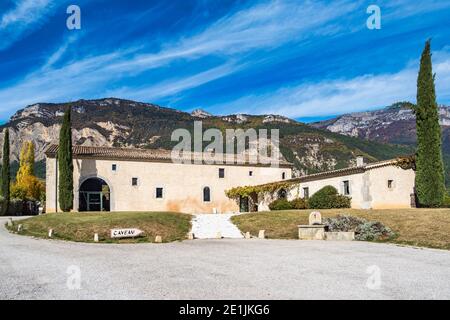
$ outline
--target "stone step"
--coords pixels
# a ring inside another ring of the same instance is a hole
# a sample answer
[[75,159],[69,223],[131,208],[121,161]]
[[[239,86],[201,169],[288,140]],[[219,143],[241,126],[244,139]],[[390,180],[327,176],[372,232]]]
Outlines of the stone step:
[[220,237],[225,238],[231,238],[240,239],[244,237],[238,228],[232,223],[230,219],[234,214],[196,214],[192,221],[192,229],[191,231],[196,239],[212,239]]

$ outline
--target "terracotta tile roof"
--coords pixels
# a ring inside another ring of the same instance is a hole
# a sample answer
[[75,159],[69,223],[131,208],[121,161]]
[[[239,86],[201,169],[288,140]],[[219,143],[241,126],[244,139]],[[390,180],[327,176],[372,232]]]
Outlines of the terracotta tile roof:
[[[149,149],[127,148],[100,147],[90,146],[81,146],[77,145],[72,147],[74,158],[86,158],[107,159],[111,159],[135,161],[172,162],[171,150],[161,149]],[[58,145],[52,144],[46,149],[45,153],[47,157],[53,158],[56,156],[58,149]],[[179,160],[184,159],[191,160],[201,159],[201,153],[185,152]],[[262,163],[254,164],[247,162],[244,164],[236,164],[239,165],[270,166],[270,164],[264,164]],[[291,163],[284,161],[280,161],[280,167],[293,167]],[[216,156],[220,156],[218,153]]]
[[340,169],[323,172],[307,175],[302,176],[288,180],[289,181],[307,182],[335,177],[343,176],[361,173],[366,172],[366,171],[383,167],[397,165],[401,161],[399,157],[395,159],[393,159],[376,162],[357,167],[351,167]]

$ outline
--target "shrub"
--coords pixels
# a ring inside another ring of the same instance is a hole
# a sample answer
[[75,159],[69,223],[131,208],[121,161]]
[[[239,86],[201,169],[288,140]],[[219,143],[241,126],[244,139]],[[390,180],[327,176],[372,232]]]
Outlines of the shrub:
[[351,197],[346,196],[337,194],[339,195],[336,195],[332,204],[332,208],[350,208],[351,206]]
[[7,209],[5,208],[6,204],[4,197],[0,197],[0,208],[4,214],[5,215],[10,215],[14,216],[18,215],[22,215],[23,207],[23,201],[19,199],[11,199],[9,202],[8,208]]
[[[4,215],[14,216],[29,215],[33,215],[38,214],[39,208],[39,202],[31,200],[13,199],[11,199],[9,203],[7,211],[0,211],[4,213]],[[0,210],[6,209],[5,206],[5,202],[3,197],[0,197]]]
[[444,208],[450,208],[450,196],[449,194],[445,194],[442,206]]
[[9,206],[8,215],[19,216],[17,215],[22,215],[24,214],[23,210],[24,205],[24,201],[20,199],[11,199]]
[[339,195],[336,189],[332,186],[326,186],[321,189],[312,195],[308,202],[309,208],[314,209],[322,209],[343,208],[350,208],[351,204],[351,198],[343,195]]
[[269,204],[270,211],[271,210],[286,210],[293,209],[293,207],[291,203],[285,199],[277,199]]
[[291,201],[290,202],[290,203],[293,209],[306,209],[308,208],[308,204],[306,200],[301,198],[297,198]]
[[376,221],[368,221],[363,224],[359,225],[355,232],[355,239],[363,241],[369,241],[386,240],[391,238],[394,236],[394,232],[389,228],[385,226],[380,222]]
[[359,225],[363,224],[367,221],[365,219],[353,216],[347,215],[338,215],[337,217],[333,218],[328,218],[324,219],[323,223],[327,226],[329,231],[332,232],[343,231],[341,232],[355,231]]
[[375,221],[368,221],[365,219],[348,215],[339,215],[334,218],[328,218],[324,219],[323,223],[327,226],[329,231],[333,232],[337,232],[339,231],[343,232],[354,231],[356,240],[365,241],[373,241],[386,240],[391,238],[395,236],[394,232],[388,227],[384,226],[381,222]]

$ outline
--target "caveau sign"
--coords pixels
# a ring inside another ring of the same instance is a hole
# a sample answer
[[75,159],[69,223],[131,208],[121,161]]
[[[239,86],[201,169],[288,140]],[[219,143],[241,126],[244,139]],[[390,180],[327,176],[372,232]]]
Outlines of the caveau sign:
[[111,238],[123,238],[136,237],[142,234],[143,232],[142,230],[135,228],[130,228],[128,229],[111,229]]

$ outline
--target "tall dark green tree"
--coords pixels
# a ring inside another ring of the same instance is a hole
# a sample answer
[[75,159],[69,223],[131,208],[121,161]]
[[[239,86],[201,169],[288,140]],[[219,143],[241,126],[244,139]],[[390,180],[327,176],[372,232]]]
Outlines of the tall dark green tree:
[[417,197],[420,205],[427,207],[437,207],[442,205],[445,192],[444,170],[441,145],[441,129],[439,123],[438,107],[436,101],[434,78],[432,71],[430,40],[428,40],[422,53],[417,84],[417,105],[415,109],[416,119],[417,139],[416,168],[417,168],[415,181]]
[[69,107],[65,113],[59,137],[58,158],[59,180],[59,207],[65,212],[70,211],[73,207],[73,172],[72,149],[72,140],[71,117],[71,108]]
[[2,214],[6,214],[8,211],[10,199],[10,152],[9,131],[6,127],[4,134],[3,151],[2,156],[3,156],[2,160],[1,181],[1,195],[4,200],[4,204],[2,207]]

